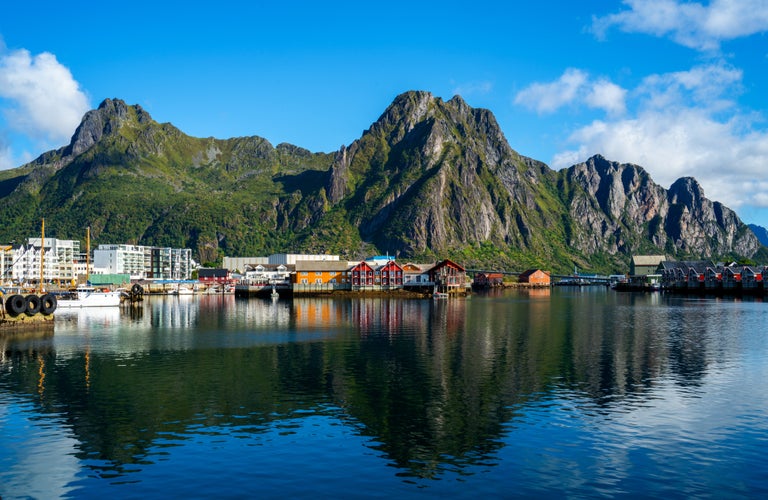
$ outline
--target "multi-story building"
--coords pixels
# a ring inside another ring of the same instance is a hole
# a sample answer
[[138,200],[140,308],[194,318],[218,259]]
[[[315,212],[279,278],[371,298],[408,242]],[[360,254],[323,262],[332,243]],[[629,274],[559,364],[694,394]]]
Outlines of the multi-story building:
[[172,279],[177,280],[190,279],[194,265],[190,249],[181,249],[132,245],[100,245],[94,252],[94,269],[107,274],[129,274],[132,279]]
[[0,285],[8,283],[12,280],[12,265],[14,258],[14,245],[0,245]]
[[42,265],[42,276],[44,281],[64,281],[69,282],[77,278],[77,267],[80,261],[84,258],[80,251],[80,242],[75,240],[62,240],[54,238],[46,238],[42,249],[43,240],[39,238],[29,238],[26,245],[10,246],[3,246],[0,250],[0,274],[2,282],[12,281],[20,283],[38,283],[41,276],[41,261]]
[[132,245],[116,245],[112,244],[106,245],[103,244],[93,251],[93,265],[95,272],[106,274],[128,274],[133,278],[145,278],[144,252],[143,247]]
[[[129,274],[132,279],[190,279],[194,265],[190,249],[163,248],[133,245],[100,245],[93,253],[93,258],[90,262],[90,269],[86,269],[89,258],[81,251],[79,240],[62,240],[54,238],[29,238],[26,245],[0,245],[0,282],[33,283],[39,282],[41,274],[41,259],[43,263],[42,275],[45,282],[58,281],[68,283],[77,281],[80,277],[89,274]],[[41,245],[44,241],[44,247],[41,253]]]

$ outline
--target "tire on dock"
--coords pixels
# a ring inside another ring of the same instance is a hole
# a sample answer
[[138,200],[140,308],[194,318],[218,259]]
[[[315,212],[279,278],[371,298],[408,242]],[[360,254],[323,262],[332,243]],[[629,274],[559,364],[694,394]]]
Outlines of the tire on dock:
[[25,299],[25,313],[29,316],[33,316],[40,312],[41,306],[41,300],[39,296],[34,294],[28,295]]
[[41,298],[40,312],[45,315],[53,314],[57,307],[57,298],[52,294],[44,294]]
[[27,306],[25,298],[21,295],[15,294],[8,297],[5,302],[5,307],[6,311],[10,316],[15,317],[25,312]]

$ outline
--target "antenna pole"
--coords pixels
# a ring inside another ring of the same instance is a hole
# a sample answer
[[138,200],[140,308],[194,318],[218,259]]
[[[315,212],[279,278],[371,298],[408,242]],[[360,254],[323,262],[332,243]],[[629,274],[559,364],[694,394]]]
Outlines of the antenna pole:
[[45,239],[45,223],[43,217],[41,228],[41,239],[40,262],[40,273],[39,290],[41,294],[43,290],[44,270],[44,257],[45,249],[44,251]]
[[86,285],[89,281],[90,263],[90,226],[88,226],[86,232]]

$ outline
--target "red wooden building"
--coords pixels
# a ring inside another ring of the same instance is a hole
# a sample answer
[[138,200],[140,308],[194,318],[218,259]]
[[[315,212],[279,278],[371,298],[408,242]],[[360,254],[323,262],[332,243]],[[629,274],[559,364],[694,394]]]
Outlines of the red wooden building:
[[392,260],[376,269],[381,285],[387,287],[395,287],[403,285],[403,268],[394,261]]
[[198,281],[207,284],[222,284],[230,281],[229,269],[217,268],[212,269],[210,268],[202,268],[198,270]]
[[491,273],[480,272],[475,275],[473,282],[473,286],[480,288],[494,287],[498,287],[503,285],[503,274],[490,272]]
[[351,278],[351,284],[353,287],[366,286],[373,286],[375,283],[375,271],[367,262],[363,261],[353,267],[350,272]]

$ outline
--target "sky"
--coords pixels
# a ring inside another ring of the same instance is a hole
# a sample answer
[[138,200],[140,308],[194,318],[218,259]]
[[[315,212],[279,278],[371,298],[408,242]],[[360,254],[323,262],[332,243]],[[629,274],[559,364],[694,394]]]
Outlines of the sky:
[[598,153],[613,161],[640,165],[665,189],[680,177],[696,177],[708,198],[734,209],[744,222],[768,225],[768,0],[482,1],[426,1],[350,2],[272,1],[166,2],[138,0],[128,3],[43,1],[5,3],[0,9],[0,169],[19,167],[46,151],[67,145],[84,113],[108,97],[143,106],[158,122],[169,122],[191,136],[225,138],[257,135],[277,144],[287,142],[317,152],[331,152],[358,139],[400,93],[420,89],[446,100],[458,94],[472,107],[491,109],[512,149],[560,170]]

